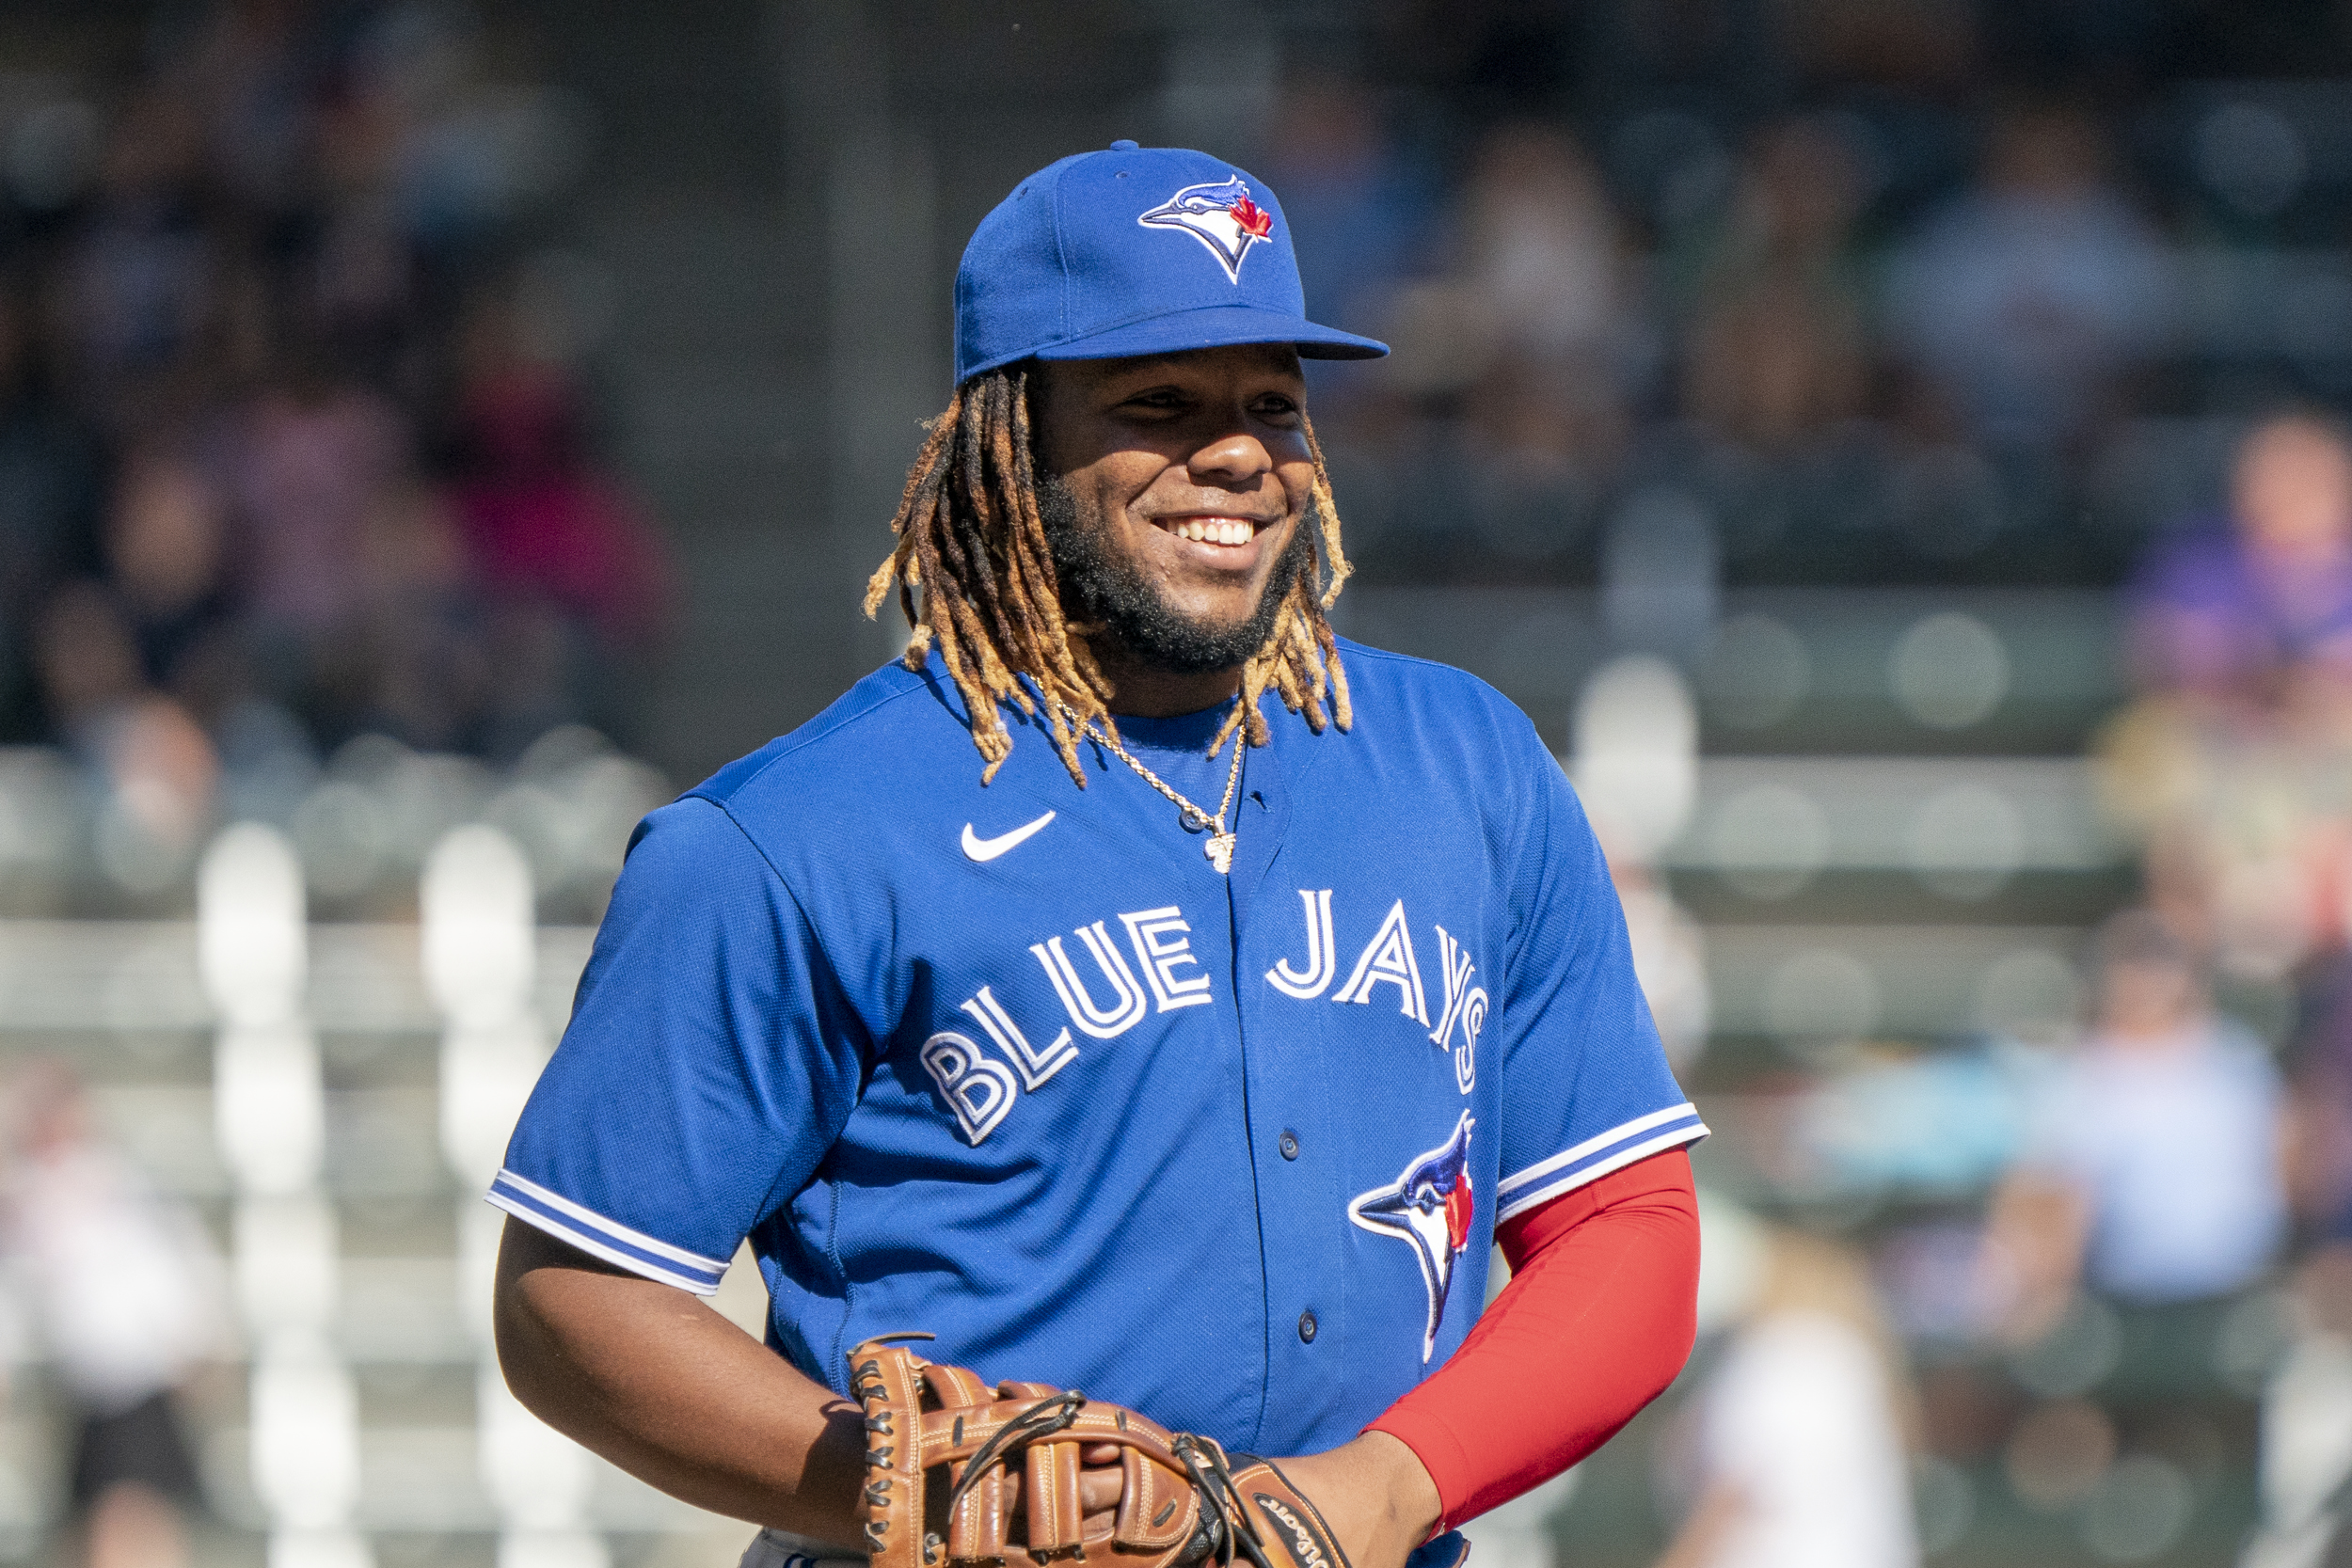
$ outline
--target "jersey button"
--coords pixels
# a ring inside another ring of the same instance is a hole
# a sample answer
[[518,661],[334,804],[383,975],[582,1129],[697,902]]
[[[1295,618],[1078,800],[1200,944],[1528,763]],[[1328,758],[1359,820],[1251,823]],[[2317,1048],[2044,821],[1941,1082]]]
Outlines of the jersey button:
[[1315,1339],[1318,1330],[1318,1323],[1314,1314],[1311,1309],[1303,1312],[1298,1321],[1298,1333],[1303,1342],[1311,1343]]
[[1282,1157],[1286,1160],[1295,1160],[1299,1152],[1299,1142],[1295,1132],[1286,1129],[1279,1136],[1278,1147]]

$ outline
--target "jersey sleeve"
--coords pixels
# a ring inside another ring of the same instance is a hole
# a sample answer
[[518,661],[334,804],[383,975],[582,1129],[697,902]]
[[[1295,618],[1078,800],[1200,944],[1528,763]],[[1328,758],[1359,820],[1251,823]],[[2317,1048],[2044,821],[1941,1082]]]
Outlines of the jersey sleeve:
[[1514,873],[1514,930],[1500,1006],[1501,1171],[1495,1212],[1498,1224],[1647,1156],[1694,1142],[1708,1132],[1673,1076],[1649,1010],[1636,980],[1626,923],[1599,847],[1566,779],[1549,754],[1531,745],[1532,800]]
[[637,832],[579,989],[572,1021],[528,1101],[488,1200],[513,1216],[609,1262],[703,1295],[712,1293],[741,1239],[806,1183],[846,1122],[861,1084],[866,1037],[791,892],[721,805],[692,796],[650,815]]

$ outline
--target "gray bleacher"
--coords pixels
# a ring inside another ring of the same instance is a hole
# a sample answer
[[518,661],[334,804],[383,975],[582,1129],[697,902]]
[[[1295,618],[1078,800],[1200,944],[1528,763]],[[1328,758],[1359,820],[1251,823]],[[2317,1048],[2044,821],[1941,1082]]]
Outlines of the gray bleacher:
[[[188,1393],[211,1517],[199,1527],[199,1561],[295,1567],[421,1560],[591,1568],[604,1562],[733,1563],[750,1529],[668,1499],[542,1429],[503,1395],[489,1359],[486,1299],[500,1216],[479,1197],[521,1094],[564,1019],[593,928],[509,922],[523,936],[511,1006],[471,1017],[424,962],[435,919],[417,922],[305,923],[290,1008],[251,1012],[223,987],[220,958],[270,950],[202,879],[196,918],[0,920],[0,1053],[67,1060],[87,1080],[105,1132],[165,1193],[196,1208],[221,1247],[239,1329],[237,1358],[200,1376]],[[15,1378],[0,1433],[0,1559],[36,1559],[53,1532],[64,1478],[35,1338],[19,1339],[30,1376]],[[755,1272],[738,1268],[720,1307],[754,1333],[765,1307]],[[246,825],[216,838],[205,865],[261,842],[293,863],[290,836]],[[475,824],[444,843],[501,846],[512,886],[529,887],[524,856],[498,831]],[[475,953],[500,945],[466,928],[458,945]]]

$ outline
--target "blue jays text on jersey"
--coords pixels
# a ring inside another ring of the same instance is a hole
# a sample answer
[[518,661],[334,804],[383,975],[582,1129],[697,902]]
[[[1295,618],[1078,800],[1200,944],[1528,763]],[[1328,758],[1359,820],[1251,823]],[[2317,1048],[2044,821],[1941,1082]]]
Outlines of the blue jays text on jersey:
[[[1034,724],[985,789],[951,682],[887,666],[803,728],[728,768],[641,827],[580,989],[574,1019],[524,1115],[490,1199],[521,1220],[644,1275],[707,1293],[747,1237],[772,1294],[768,1343],[813,1377],[841,1386],[843,1349],[877,1332],[933,1330],[939,1356],[982,1372],[1075,1386],[1252,1453],[1316,1452],[1348,1439],[1457,1348],[1482,1303],[1495,1224],[1633,1161],[1705,1135],[1670,1073],[1634,978],[1619,906],[1574,795],[1524,717],[1486,685],[1446,668],[1345,644],[1356,722],[1318,736],[1269,700],[1273,741],[1246,758],[1231,876],[1218,875],[1168,801],[1097,746],[1081,792]],[[1182,793],[1215,800],[1228,762],[1203,754],[1224,711],[1120,725],[1124,742]]]

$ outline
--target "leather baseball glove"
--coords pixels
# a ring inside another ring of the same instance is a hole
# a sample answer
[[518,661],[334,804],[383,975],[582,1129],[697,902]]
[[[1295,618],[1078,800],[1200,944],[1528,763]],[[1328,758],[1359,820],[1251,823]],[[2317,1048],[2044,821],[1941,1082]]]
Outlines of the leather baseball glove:
[[[1329,1528],[1314,1506],[1268,1460],[1226,1452],[1211,1438],[1169,1432],[1136,1412],[1041,1384],[1004,1382],[992,1388],[969,1370],[923,1361],[902,1343],[929,1335],[886,1335],[860,1344],[849,1354],[851,1391],[863,1406],[867,1449],[861,1514],[872,1568],[1025,1568],[1066,1560],[1139,1568],[1187,1568],[1213,1559],[1224,1568],[1240,1557],[1256,1568],[1350,1568]],[[1081,1511],[1081,1450],[1099,1445],[1118,1447],[1121,1486],[1114,1516],[1089,1526]]]

